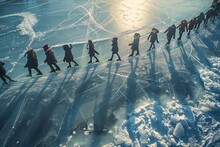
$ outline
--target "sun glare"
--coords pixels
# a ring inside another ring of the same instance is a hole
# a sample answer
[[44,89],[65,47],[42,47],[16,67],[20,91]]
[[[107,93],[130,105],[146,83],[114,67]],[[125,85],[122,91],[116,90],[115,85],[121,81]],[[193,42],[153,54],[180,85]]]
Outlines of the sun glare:
[[121,0],[123,1],[115,2],[114,4],[111,11],[113,16],[115,19],[120,30],[123,31],[131,30],[140,28],[146,25],[146,24],[150,19],[149,10],[150,8],[148,4],[148,1],[144,0]]

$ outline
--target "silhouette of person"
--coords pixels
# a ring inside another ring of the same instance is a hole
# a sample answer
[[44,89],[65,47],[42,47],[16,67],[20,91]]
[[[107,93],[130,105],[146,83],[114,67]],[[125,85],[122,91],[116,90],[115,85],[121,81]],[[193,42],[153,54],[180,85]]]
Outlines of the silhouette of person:
[[96,62],[99,62],[98,58],[94,55],[97,54],[99,55],[99,53],[95,50],[94,45],[92,41],[93,40],[88,40],[87,49],[89,49],[89,52],[88,53],[90,57],[90,61],[87,63],[92,63],[92,58],[93,56],[96,60]]
[[1,61],[0,62],[0,77],[4,83],[2,84],[8,84],[8,83],[5,78],[9,79],[9,83],[10,82],[16,81],[14,80],[7,75],[6,74],[6,69],[4,67],[5,63]]
[[196,17],[196,23],[195,28],[198,30],[199,29],[202,22],[203,20],[205,23],[205,15],[202,11],[199,16]]
[[63,45],[63,48],[65,52],[65,55],[63,59],[63,62],[68,62],[68,64],[69,64],[67,68],[73,67],[71,65],[71,62],[74,62],[76,64],[73,66],[78,66],[78,63],[74,60],[73,55],[71,51],[72,47],[71,43],[70,46],[66,45]]
[[[47,44],[43,46],[45,52],[46,58],[44,62],[45,63],[47,63],[51,69],[50,73],[54,72],[61,69],[60,68],[57,64],[56,65],[57,61],[56,58],[52,50],[51,51],[51,47]],[[53,66],[53,64],[56,68],[55,70]]]
[[155,49],[155,42],[156,40],[158,44],[159,43],[158,38],[157,32],[158,34],[159,32],[160,31],[155,28],[153,28],[151,33],[149,35],[147,39],[148,41],[150,39],[151,44],[149,49],[146,51],[150,51],[151,49]]
[[27,56],[27,62],[25,66],[24,65],[25,69],[27,66],[29,73],[30,74],[26,75],[32,77],[32,72],[31,70],[32,68],[36,70],[37,71],[37,75],[42,75],[42,72],[39,70],[38,65],[38,61],[36,52],[31,48],[29,48],[25,54],[24,56]]
[[135,33],[133,37],[134,37],[133,42],[134,43],[130,43],[129,46],[131,46],[132,53],[128,56],[130,57],[133,56],[135,50],[136,51],[137,51],[136,55],[139,55],[139,44],[140,34],[139,33]]
[[172,36],[174,40],[175,39],[176,27],[174,24],[168,28],[164,33],[167,33],[167,40],[168,40],[166,44],[166,45],[170,44],[172,38]]
[[188,22],[188,34],[187,34],[189,37],[191,30],[193,30],[196,24],[196,18],[192,19]]
[[120,55],[118,53],[119,50],[118,45],[118,38],[116,37],[114,37],[112,41],[112,55],[110,59],[107,61],[112,61],[114,55],[115,53],[118,57],[117,61],[121,61]]
[[212,14],[215,14],[215,11],[213,9],[209,9],[205,14],[205,18],[204,25],[206,26],[207,25],[210,18],[214,16],[214,17],[216,16]]
[[179,35],[178,40],[181,40],[182,36],[182,35],[186,30],[188,33],[187,21],[186,20],[182,20],[179,26],[176,27],[179,28]]

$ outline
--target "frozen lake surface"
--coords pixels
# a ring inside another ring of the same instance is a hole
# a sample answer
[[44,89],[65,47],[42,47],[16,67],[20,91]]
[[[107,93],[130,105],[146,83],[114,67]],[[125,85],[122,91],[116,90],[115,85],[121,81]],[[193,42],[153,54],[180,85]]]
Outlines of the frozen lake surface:
[[[0,1],[0,59],[5,62],[5,66],[10,76],[18,81],[0,88],[0,143],[3,147],[14,146],[89,146],[93,147],[106,146],[180,146],[210,146],[219,142],[220,130],[220,107],[219,103],[220,99],[220,22],[219,15],[215,22],[210,22],[207,28],[201,27],[197,34],[194,30],[188,39],[184,33],[182,41],[173,40],[169,46],[165,46],[166,36],[163,32],[172,24],[179,25],[180,21],[184,19],[189,20],[210,8],[212,0],[135,0],[87,0],[67,0],[63,1],[55,0],[40,1],[30,0],[20,1]],[[28,70],[23,66],[27,63],[24,54],[29,46],[36,51],[43,76],[26,77]],[[45,56],[42,46],[47,43],[51,46],[58,60],[61,71],[51,74],[48,66],[44,62]],[[63,63],[64,52],[62,46],[66,44],[72,44],[74,58],[80,66],[67,69],[67,63]],[[140,57],[127,58],[131,51],[128,45],[133,39],[133,35],[137,32],[141,34],[140,45]],[[86,46],[89,39],[93,39],[96,50],[101,54],[97,56],[101,63],[88,65],[89,57]],[[111,41],[114,36],[119,37],[119,53],[123,61],[117,62],[115,57],[114,62],[106,62],[111,56]],[[159,43],[154,51],[147,53],[150,44],[147,38],[153,26],[159,30]],[[176,39],[178,34],[177,30]]]

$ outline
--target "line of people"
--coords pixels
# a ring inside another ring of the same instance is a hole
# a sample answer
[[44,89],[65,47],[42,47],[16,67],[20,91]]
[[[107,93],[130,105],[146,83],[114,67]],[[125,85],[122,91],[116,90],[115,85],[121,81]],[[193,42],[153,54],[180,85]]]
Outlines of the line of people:
[[[203,21],[204,26],[206,27],[210,18],[213,22],[214,21],[216,16],[219,15],[220,11],[220,1],[218,0],[214,0],[212,4],[211,9],[206,12],[205,14],[201,11],[200,15],[192,19],[188,22],[184,18],[181,22],[177,27],[174,24],[167,28],[165,32],[167,37],[167,43],[164,45],[169,45],[171,41],[172,38],[175,39],[176,29],[179,29],[179,35],[178,40],[181,40],[182,36],[184,32],[188,32],[187,35],[189,38],[190,33],[194,28],[196,32],[197,32],[200,27]],[[25,66],[23,67],[28,68],[29,75],[26,75],[32,77],[32,69],[36,70],[37,74],[38,75],[42,75],[42,73],[38,67],[38,60],[36,52],[31,48],[29,48],[24,55],[26,57],[27,55],[27,62]],[[57,64],[57,60],[51,47],[47,44],[43,46],[43,47],[46,57],[46,58],[43,63],[47,63],[51,70],[50,73],[52,73],[61,70],[59,66]],[[67,62],[68,64],[67,68],[71,68],[72,67],[71,62],[73,62],[75,67],[80,65],[75,61],[71,50],[72,50],[73,46],[71,44],[69,45],[63,45],[63,50],[65,51],[65,55],[63,59],[63,62]],[[139,51],[139,41],[141,36],[139,33],[135,33],[133,37],[133,42],[127,45],[131,46],[132,53],[128,56],[130,57],[134,56],[134,52],[136,51],[136,56],[140,54]],[[155,49],[155,42],[156,40],[158,44],[159,43],[158,38],[159,29],[153,28],[147,39],[151,42],[150,47],[147,51],[149,51],[153,49]],[[92,58],[95,58],[97,63],[99,60],[95,54],[99,55],[99,52],[95,50],[94,44],[93,44],[92,40],[88,40],[87,49],[89,50],[88,52],[90,59],[88,63],[88,64],[92,63]],[[119,54],[118,40],[117,36],[112,39],[112,47],[111,49],[112,53],[111,58],[107,61],[112,61],[115,54],[116,54],[118,58],[117,61],[121,61],[121,58]],[[6,76],[6,71],[4,67],[4,63],[0,60],[0,76],[4,83],[2,84],[7,84],[9,83],[6,81],[6,77],[9,81],[15,81],[7,75]]]

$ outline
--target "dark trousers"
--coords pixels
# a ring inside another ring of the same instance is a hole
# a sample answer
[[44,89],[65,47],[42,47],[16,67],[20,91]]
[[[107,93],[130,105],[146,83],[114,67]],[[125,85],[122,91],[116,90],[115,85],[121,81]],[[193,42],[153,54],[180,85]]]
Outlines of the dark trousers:
[[[39,67],[35,67],[32,69],[34,69],[39,73],[37,74],[42,74],[42,72],[37,68]],[[32,72],[31,69],[33,68],[28,67],[29,75],[32,76]]]
[[179,36],[178,40],[181,40],[183,32],[184,31],[179,31]]
[[153,42],[151,42],[150,48],[148,50],[154,49],[155,47],[155,43]]
[[48,64],[52,71],[56,71],[55,70],[53,66],[54,65],[56,68],[56,70],[60,70],[60,68],[56,63],[52,63],[52,64]]
[[5,75],[4,75],[0,76],[0,77],[6,84],[6,79],[4,78],[10,79],[8,80],[12,80],[9,76]]
[[96,60],[96,62],[99,62],[98,58],[94,55],[94,56],[90,56],[90,61],[88,62],[92,62],[92,57],[94,57]]
[[[132,50],[132,52],[130,56],[133,56],[135,50]],[[136,52],[137,56],[139,53],[139,49],[137,49],[137,54]]]
[[[119,54],[117,53],[115,53],[118,57],[118,59],[121,59]],[[112,60],[114,55],[114,54],[113,52],[112,55],[110,59]]]
[[167,41],[166,45],[169,44],[170,44],[172,37],[167,37],[168,43]]

